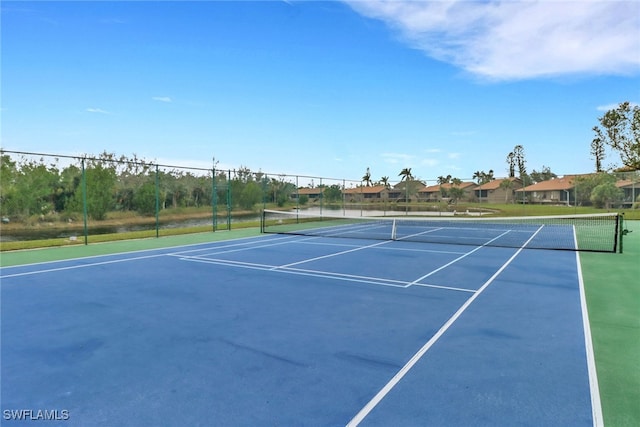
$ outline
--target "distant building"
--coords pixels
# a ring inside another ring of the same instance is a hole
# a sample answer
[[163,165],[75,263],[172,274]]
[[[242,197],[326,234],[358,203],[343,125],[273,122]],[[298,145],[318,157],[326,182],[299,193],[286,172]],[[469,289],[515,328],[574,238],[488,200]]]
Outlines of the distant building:
[[302,196],[304,195],[308,197],[309,201],[319,200],[324,188],[313,188],[303,187],[305,188],[300,188],[295,191],[290,195],[293,200],[298,200],[298,196]]
[[[474,190],[477,200],[482,203],[512,203],[515,199],[515,190],[522,187],[522,181],[518,178],[510,177],[512,178],[502,178],[493,180],[481,185],[477,186]],[[507,188],[501,184],[506,181],[510,181],[511,183]]]
[[[444,199],[448,199],[447,193],[454,185],[450,183],[444,183],[446,184],[441,184],[426,186],[419,190],[418,195],[419,193],[420,200],[432,202],[438,202]],[[473,182],[463,182],[457,186],[462,189],[464,194],[461,199],[470,201],[474,199],[475,195],[474,190],[479,186]]]
[[539,182],[516,190],[518,200],[523,199],[522,195],[524,192],[524,199],[531,203],[568,204],[573,200],[575,204],[575,180],[578,175],[568,175],[563,177]]
[[345,189],[344,192],[345,198],[347,202],[375,201],[382,200],[389,200],[389,195],[390,193],[389,188],[382,185],[378,185],[374,186],[361,186],[353,188]]
[[623,198],[621,203],[623,207],[632,207],[635,202],[637,201],[640,196],[640,180],[636,179],[637,180],[623,180],[616,182],[616,186],[621,189],[622,189],[624,193]]

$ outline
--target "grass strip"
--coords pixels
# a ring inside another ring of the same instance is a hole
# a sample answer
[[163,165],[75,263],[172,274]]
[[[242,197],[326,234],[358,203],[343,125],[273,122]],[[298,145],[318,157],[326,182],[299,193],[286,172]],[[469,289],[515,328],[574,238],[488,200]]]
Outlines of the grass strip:
[[624,237],[624,254],[606,254],[584,253],[580,254],[600,391],[605,425],[620,427],[640,425],[640,372],[638,365],[640,354],[640,262],[640,221],[627,221],[626,226],[631,232]]

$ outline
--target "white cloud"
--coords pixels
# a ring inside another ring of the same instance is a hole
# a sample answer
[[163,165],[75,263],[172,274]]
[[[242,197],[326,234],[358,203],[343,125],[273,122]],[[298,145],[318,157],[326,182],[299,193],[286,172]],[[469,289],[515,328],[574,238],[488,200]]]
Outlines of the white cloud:
[[403,39],[429,56],[455,65],[479,77],[495,80],[514,80],[574,74],[592,74],[622,75],[640,72],[640,2],[633,0],[525,0],[521,1],[505,0],[486,1],[446,0],[437,1],[345,0],[357,13],[382,21],[399,32]]
[[169,97],[165,96],[161,96],[159,97],[152,97],[153,100],[161,102],[170,103],[172,102],[172,99]]
[[393,164],[393,165],[397,164],[401,164],[406,167],[410,167],[410,164],[413,162],[414,156],[408,154],[396,153],[383,153],[382,156],[383,160],[387,163]]
[[[595,108],[599,111],[606,112],[617,109],[619,107],[620,103],[611,103],[613,104],[601,105]],[[630,102],[630,105],[632,108],[639,105],[638,103]]]
[[436,159],[430,158],[425,158],[421,160],[420,165],[431,167],[435,167],[435,166],[439,165],[440,162]]
[[99,108],[87,108],[86,111],[91,113],[106,114],[112,114],[112,113]]

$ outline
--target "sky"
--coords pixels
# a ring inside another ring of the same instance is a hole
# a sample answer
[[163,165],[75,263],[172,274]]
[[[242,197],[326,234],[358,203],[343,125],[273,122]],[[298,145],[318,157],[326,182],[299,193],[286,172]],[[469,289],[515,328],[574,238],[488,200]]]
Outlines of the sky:
[[[508,175],[507,155],[517,145],[523,145],[528,172],[548,167],[558,175],[593,172],[596,166],[589,149],[599,117],[622,102],[640,103],[640,2],[611,0],[479,1],[295,1],[109,1],[39,2],[1,1],[1,143],[2,149],[68,155],[99,154],[105,151],[164,164],[211,168],[215,157],[219,169],[246,167],[272,174],[294,174],[359,180],[369,168],[373,181],[385,176],[394,182],[403,168],[411,168],[413,176],[428,182],[447,175],[470,181],[475,171],[493,171],[496,177]],[[621,166],[619,156],[610,152],[603,164],[607,167]]]

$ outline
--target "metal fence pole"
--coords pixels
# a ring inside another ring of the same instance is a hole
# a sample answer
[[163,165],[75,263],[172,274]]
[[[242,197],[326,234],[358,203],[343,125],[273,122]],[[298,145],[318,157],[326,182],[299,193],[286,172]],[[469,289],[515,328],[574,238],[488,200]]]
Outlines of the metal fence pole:
[[159,168],[157,164],[156,163],[155,174],[155,217],[156,225],[155,223],[156,233],[156,238],[160,237],[159,236],[159,211],[160,203],[159,178]]
[[231,203],[231,170],[228,170],[227,191],[227,230],[231,230],[231,208],[232,210]]
[[85,158],[82,158],[81,164],[82,168],[82,189],[83,211],[83,218],[84,224],[83,228],[84,238],[84,244],[88,246],[88,223],[87,219],[88,215],[87,202],[87,190],[86,173]]
[[217,191],[216,186],[215,163],[215,158],[214,160],[214,166],[212,169],[212,231],[214,232],[216,231],[217,219],[217,211],[216,207],[217,203]]

